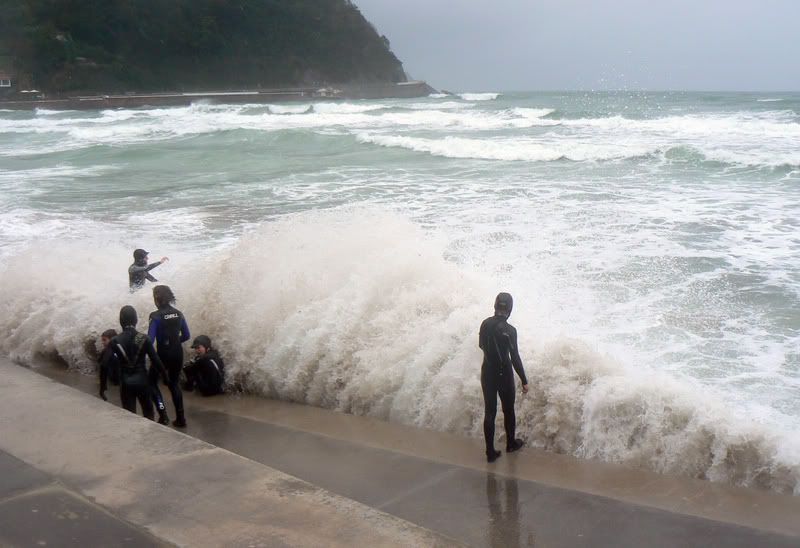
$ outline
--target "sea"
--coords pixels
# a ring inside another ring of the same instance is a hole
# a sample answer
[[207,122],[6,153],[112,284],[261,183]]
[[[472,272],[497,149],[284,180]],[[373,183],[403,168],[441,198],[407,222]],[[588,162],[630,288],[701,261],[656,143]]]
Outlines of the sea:
[[514,294],[513,316],[531,391],[517,396],[518,433],[534,448],[725,483],[800,495],[800,93],[619,92],[466,93],[399,100],[307,102],[266,105],[193,104],[189,107],[91,111],[0,111],[0,354],[27,365],[46,358],[91,375],[98,334],[117,325],[120,306],[134,304],[144,325],[153,305],[149,289],[129,294],[126,270],[136,247],[171,259],[151,272],[174,290],[194,335],[208,334],[225,357],[233,387],[265,396],[479,438],[483,416],[477,331],[500,290]]

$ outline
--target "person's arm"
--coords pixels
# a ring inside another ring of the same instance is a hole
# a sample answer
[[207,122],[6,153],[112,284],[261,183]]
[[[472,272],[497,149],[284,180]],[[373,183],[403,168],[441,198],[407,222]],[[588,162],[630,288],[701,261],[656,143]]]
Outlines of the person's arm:
[[157,282],[158,280],[148,272],[146,274],[145,272],[145,277],[148,281],[153,282]]
[[181,343],[188,341],[191,337],[188,325],[183,315],[181,315],[181,337],[180,339]]
[[509,325],[507,333],[509,345],[509,350],[513,367],[520,378],[523,385],[523,390],[527,391],[528,380],[527,380],[521,358],[518,351],[517,334],[516,329]]
[[134,264],[130,265],[129,270],[130,273],[136,273],[147,272],[156,266],[157,266],[161,263],[159,262],[151,264],[145,265],[140,265]]
[[104,401],[108,401],[105,393],[107,390],[107,386],[108,374],[111,357],[113,353],[110,348],[105,348],[101,354],[100,365],[100,386],[99,395]]
[[187,363],[183,366],[183,370],[188,374],[186,375],[193,374],[197,371],[198,365],[199,360],[195,359],[193,359]]
[[157,318],[153,318],[151,317],[148,330],[148,337],[151,342],[155,343],[158,331],[160,324],[160,320]]
[[144,270],[148,272],[154,269],[163,263],[163,259],[160,261],[155,262],[149,264],[144,267]]
[[166,379],[167,373],[166,369],[161,360],[157,354],[153,345],[153,344],[149,338],[145,342],[145,348],[147,355],[150,359],[151,363],[151,367],[155,367],[158,372]]

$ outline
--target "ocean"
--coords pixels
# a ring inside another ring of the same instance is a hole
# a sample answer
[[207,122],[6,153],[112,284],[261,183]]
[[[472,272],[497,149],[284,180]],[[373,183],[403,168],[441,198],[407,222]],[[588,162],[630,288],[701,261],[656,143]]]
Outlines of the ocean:
[[153,306],[150,291],[128,292],[126,271],[134,247],[171,259],[152,273],[173,288],[194,334],[209,334],[222,352],[237,385],[262,395],[479,438],[483,412],[477,330],[499,291],[510,291],[516,300],[511,322],[516,326],[532,392],[517,397],[518,432],[532,447],[726,483],[800,494],[800,128],[800,93],[560,93],[468,93],[415,99],[263,105],[213,105],[137,110],[0,112],[0,281],[4,303],[0,321],[0,353],[23,363],[56,358],[81,371],[93,372],[91,350],[100,331],[116,326],[119,307],[133,303],[144,323]]

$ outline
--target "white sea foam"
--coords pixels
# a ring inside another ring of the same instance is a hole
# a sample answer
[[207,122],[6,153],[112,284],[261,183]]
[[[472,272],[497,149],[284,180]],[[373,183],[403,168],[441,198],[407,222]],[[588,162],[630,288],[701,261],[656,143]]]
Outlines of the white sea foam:
[[305,114],[313,110],[313,106],[309,104],[290,104],[288,105],[269,105],[268,108],[269,111],[274,114]]
[[[267,396],[480,437],[483,401],[479,385],[480,353],[476,346],[475,329],[490,307],[496,283],[443,259],[444,243],[401,217],[375,210],[341,209],[292,215],[257,228],[227,249],[210,251],[206,260],[176,251],[173,263],[159,269],[159,278],[172,285],[195,333],[208,333],[224,351],[233,380],[246,388]],[[800,458],[796,437],[773,426],[735,419],[713,390],[654,371],[645,363],[624,365],[600,353],[585,342],[561,336],[542,338],[532,332],[536,311],[520,304],[513,318],[520,329],[522,349],[532,387],[531,394],[518,399],[518,429],[533,445],[560,452],[641,466],[660,471],[798,493]],[[128,295],[125,277],[132,242],[105,240],[102,255],[87,241],[59,240],[58,245],[34,243],[0,267],[7,311],[0,317],[0,352],[26,362],[38,355],[59,356],[74,366],[89,366],[84,346],[106,328],[116,325],[117,311],[122,304],[133,304],[143,319],[153,305],[147,291]],[[81,268],[63,268],[63,264],[74,264],[79,256]]]
[[[98,112],[39,113],[34,117],[4,119],[0,135],[30,134],[37,137],[36,141],[0,145],[0,156],[43,154],[99,146],[123,146],[160,140],[180,139],[226,131],[243,130],[262,132],[307,129],[328,134],[390,133],[396,143],[433,154],[461,158],[544,161],[566,158],[578,161],[632,157],[684,147],[697,151],[708,160],[736,165],[779,167],[800,165],[800,124],[792,110],[679,115],[641,119],[617,115],[593,118],[572,118],[556,115],[555,109],[523,107],[496,109],[455,101],[338,102],[272,106],[195,104],[189,107],[141,110],[109,110]],[[497,130],[531,130],[502,140],[473,134]],[[435,144],[454,139],[467,139],[486,142],[486,151],[479,146],[469,147],[465,141],[458,147]],[[430,131],[474,132],[469,134],[435,136],[415,134]],[[539,128],[554,128],[552,132],[541,134]],[[471,148],[477,152],[472,156],[465,153]],[[504,151],[496,149],[501,145],[508,148]]]
[[314,112],[322,114],[347,114],[362,113],[386,109],[388,105],[384,104],[367,104],[369,103],[360,104],[341,102],[327,102],[323,103],[317,103],[313,105]]
[[491,93],[462,93],[458,94],[463,100],[468,101],[490,101],[495,100],[501,95],[498,93],[489,92]]
[[575,161],[592,161],[639,157],[655,152],[657,149],[649,149],[639,145],[587,143],[575,141],[556,140],[546,137],[538,139],[473,139],[448,136],[441,139],[362,133],[357,136],[361,142],[374,144],[386,147],[398,147],[450,158],[470,158],[492,160],[545,162],[565,159]]

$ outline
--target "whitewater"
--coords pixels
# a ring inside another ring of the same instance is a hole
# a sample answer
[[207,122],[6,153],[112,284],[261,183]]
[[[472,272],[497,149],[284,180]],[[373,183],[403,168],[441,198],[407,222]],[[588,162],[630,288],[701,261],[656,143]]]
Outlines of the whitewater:
[[470,436],[480,436],[483,411],[477,329],[500,290],[515,296],[514,323],[532,391],[517,398],[518,431],[531,445],[551,451],[728,483],[800,494],[800,196],[800,94],[630,93],[472,93],[403,100],[234,105],[197,104],[182,108],[88,111],[0,111],[0,276],[4,303],[0,323],[0,353],[24,364],[53,359],[90,374],[99,332],[116,325],[119,307],[133,303],[142,318],[153,308],[150,292],[128,293],[126,269],[137,246],[172,259],[153,273],[173,288],[194,334],[207,333],[224,354],[235,387],[261,395]]

